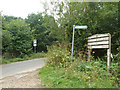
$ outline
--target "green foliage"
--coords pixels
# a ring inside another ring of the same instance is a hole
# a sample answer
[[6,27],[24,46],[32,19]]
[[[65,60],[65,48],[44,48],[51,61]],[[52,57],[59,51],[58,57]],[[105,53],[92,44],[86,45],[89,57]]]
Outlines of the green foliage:
[[47,57],[47,54],[44,52],[40,52],[42,53],[34,53],[30,55],[30,59],[41,58]]
[[13,20],[12,20],[7,24],[4,26],[3,31],[2,41],[3,43],[3,56],[5,52],[10,53],[11,55],[11,57],[22,57],[26,54],[30,54],[32,50],[32,45],[33,37],[32,32],[31,32],[29,27],[28,24],[26,24],[24,20],[19,19]]
[[[59,44],[57,45],[53,45],[49,47],[48,48],[47,56],[49,60],[48,62],[49,64],[53,64],[54,66],[61,67],[68,67],[69,64],[70,66],[70,59],[71,61],[70,54],[70,53],[67,48],[64,44]],[[51,52],[52,52],[52,53],[51,54]]]
[[34,30],[37,25],[41,25],[43,22],[43,18],[42,13],[37,14],[31,13],[33,14],[29,14],[25,20],[29,25],[30,23],[31,30]]
[[[117,88],[119,87],[118,78],[116,77],[118,74],[115,76],[111,74],[113,73],[108,73],[106,69],[106,65],[99,61],[95,61],[89,62],[76,60],[72,65],[66,68],[54,68],[56,67],[49,64],[41,69],[39,73],[41,75],[42,83],[43,81],[42,85],[45,87],[50,88]],[[114,68],[115,70],[115,67]]]
[[2,52],[7,52],[7,48],[11,42],[12,40],[12,35],[9,31],[5,30],[3,30],[2,33]]
[[[5,53],[4,57],[2,57],[6,59],[2,59],[2,64],[7,64],[16,62],[29,60],[38,58],[42,58],[46,57],[46,53],[42,52],[43,53],[33,53],[29,55],[24,55],[24,57],[22,58],[15,58],[7,59],[11,57],[9,53]],[[1,63],[0,62],[0,64],[1,64]]]
[[6,15],[5,14],[4,19],[8,22],[12,21],[10,20],[22,19],[21,17],[8,16]]
[[42,80],[42,84],[44,87],[51,88],[116,88],[120,87],[119,76],[119,61],[112,61],[111,65],[109,69],[110,73],[107,72],[108,68],[107,66],[107,62],[106,61],[99,58],[95,60],[94,58],[89,62],[85,60],[81,60],[83,59],[80,57],[74,58],[74,60],[72,64],[70,62],[70,53],[69,53],[66,45],[58,43],[58,45],[54,45],[50,47],[48,47],[48,52],[47,54],[48,58],[47,65],[41,69],[39,75],[40,73]]
[[11,59],[4,59],[2,60],[2,64],[8,64],[14,62],[24,61],[24,59],[22,58],[13,58]]
[[3,58],[24,57],[26,55],[28,55],[33,52],[32,51],[33,47],[32,46],[33,40],[34,38],[37,39],[37,52],[41,52],[43,51],[47,52],[47,45],[51,45],[53,41],[56,41],[57,39],[56,30],[57,32],[58,27],[57,23],[55,21],[54,17],[47,15],[43,16],[42,13],[35,14],[33,13],[29,15],[28,16],[25,20],[23,19],[12,16],[2,16],[2,33],[3,31],[2,40],[3,44],[2,48]]
[[[84,30],[75,30],[75,39],[74,43],[75,43],[74,47],[76,51],[84,51],[86,48],[87,40],[88,36],[94,35],[95,34],[99,34],[110,33],[112,37],[112,53],[117,54],[119,51],[115,49],[120,47],[120,32],[118,24],[118,20],[119,16],[118,15],[118,3],[116,2],[99,2],[101,3],[97,2],[81,2],[68,2],[64,0],[64,1],[60,3],[61,2],[52,2],[53,8],[54,6],[53,11],[57,13],[56,15],[60,18],[57,21],[58,24],[59,22],[59,32],[61,31],[62,33],[57,35],[60,36],[61,34],[61,40],[63,40],[63,42],[67,42],[70,43],[72,39],[72,33],[73,25],[87,25],[88,27],[88,29]],[[102,53],[105,52],[104,50]],[[59,12],[56,12],[57,11]]]
[[34,38],[36,38],[38,42],[37,48],[37,52],[40,52],[45,51],[46,53],[47,49],[47,45],[51,45],[54,40],[55,42],[56,38],[56,34],[55,34],[58,28],[57,23],[55,21],[54,17],[53,17],[49,15],[45,15],[43,18],[42,13],[37,13],[39,14],[32,14],[28,15],[27,20],[26,18],[26,22],[30,25],[32,32],[34,36]]

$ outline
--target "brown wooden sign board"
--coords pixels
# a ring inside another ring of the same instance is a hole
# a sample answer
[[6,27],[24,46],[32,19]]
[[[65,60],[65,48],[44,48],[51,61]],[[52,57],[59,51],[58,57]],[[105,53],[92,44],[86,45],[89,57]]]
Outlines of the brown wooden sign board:
[[111,36],[108,32],[107,34],[96,34],[92,36],[88,37],[88,61],[90,61],[91,51],[93,49],[97,49],[106,48],[107,50],[107,66],[109,67],[110,66],[111,56]]

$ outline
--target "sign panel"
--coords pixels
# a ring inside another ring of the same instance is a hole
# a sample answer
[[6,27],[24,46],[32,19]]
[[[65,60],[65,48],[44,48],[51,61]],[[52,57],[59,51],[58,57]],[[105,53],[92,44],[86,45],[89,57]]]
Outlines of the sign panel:
[[87,29],[87,26],[75,26],[75,29]]
[[34,42],[33,46],[37,46],[36,42],[35,44]]
[[110,46],[110,38],[111,38],[109,33],[107,34],[96,34],[92,36],[88,37],[88,48],[91,49],[104,48],[109,48]]
[[37,40],[35,38],[33,41],[33,46],[37,46]]
[[37,43],[37,40],[35,39],[32,41],[35,43]]

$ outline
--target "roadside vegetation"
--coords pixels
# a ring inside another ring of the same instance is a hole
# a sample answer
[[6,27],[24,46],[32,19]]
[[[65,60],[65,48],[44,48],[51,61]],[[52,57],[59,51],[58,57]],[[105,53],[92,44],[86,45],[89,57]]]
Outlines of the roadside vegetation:
[[[57,11],[58,10],[57,14],[59,18],[58,21],[60,28],[58,36],[58,42],[53,44],[52,46],[48,46],[47,51],[48,49],[47,57],[48,55],[48,60],[47,65],[40,70],[39,74],[41,75],[42,83],[43,86],[49,88],[119,88],[120,86],[120,30],[119,26],[117,22],[119,16],[118,7],[119,3],[109,3],[111,2],[106,3],[100,2],[101,3],[94,2],[96,3],[88,3],[84,2],[80,3],[76,2],[68,2],[62,1],[64,2],[52,2],[53,7],[54,5],[53,11]],[[112,42],[111,40],[113,58],[111,60],[111,64],[109,74],[107,71],[107,66],[106,49],[96,49],[92,50],[92,57],[90,62],[88,62],[87,57],[88,57],[87,53],[87,41],[89,36],[96,34],[103,34],[105,33],[109,33],[111,34]],[[71,62],[71,56],[70,58],[71,53],[72,31],[73,25],[85,25],[89,26],[87,30],[75,30],[74,49],[74,56],[72,64]]]
[[[57,88],[64,88],[62,87],[69,88],[67,87],[74,88],[116,88],[120,87],[120,35],[119,20],[120,14],[118,9],[119,7],[119,2],[68,2],[65,0],[61,1],[57,1],[52,1],[50,7],[48,3],[43,1],[44,8],[44,12],[38,13],[32,13],[27,16],[27,18],[23,19],[19,17],[9,16],[1,16],[2,20],[2,56],[3,60],[2,64],[6,64],[14,62],[22,61],[37,58],[46,57],[48,58],[47,65],[41,69],[39,74],[41,75],[42,83],[44,87]],[[88,37],[95,34],[104,34],[109,32],[111,35],[111,50],[113,57],[111,63],[110,69],[110,73],[107,72],[106,55],[106,49],[93,49],[91,54],[92,54],[91,62],[87,61],[88,54],[87,56],[88,50],[87,52]],[[73,29],[73,25],[77,25],[81,26],[86,25],[89,27],[85,30],[75,30],[74,49],[73,57],[73,61],[71,64],[71,48]],[[35,55],[34,53],[33,40],[37,38],[37,46]]]
[[119,67],[119,63],[113,60],[110,68],[110,72],[111,73],[107,72],[107,64],[106,60],[102,59],[94,59],[94,58],[89,62],[86,60],[82,59],[82,57],[80,56],[76,56],[78,57],[73,59],[75,60],[71,63],[69,51],[68,53],[67,48],[63,47],[65,46],[63,45],[59,46],[54,46],[50,47],[48,52],[47,54],[49,59],[46,66],[41,69],[39,73],[41,75],[42,85],[47,88],[116,88],[120,87],[120,82]]
[[[21,61],[28,60],[36,58],[40,58],[44,57],[46,52],[47,52],[47,44],[49,47],[52,43],[52,42],[56,40],[56,36],[53,34],[55,34],[55,30],[58,30],[58,27],[53,16],[45,14],[47,15],[43,16],[42,13],[40,13],[37,14],[31,13],[31,15],[30,13],[26,19],[19,18],[21,17],[7,16],[1,16],[2,22],[2,56],[2,60],[1,64],[7,64],[9,63]],[[37,39],[38,44],[37,42],[36,51],[38,53],[34,53],[33,40],[36,39]],[[52,23],[49,23],[50,22]]]
[[43,52],[39,53],[35,53],[28,55],[30,56],[26,55],[22,58],[16,58],[6,59],[2,59],[2,64],[7,64],[15,62],[24,61],[34,59],[41,58],[45,58],[46,57],[46,53]]

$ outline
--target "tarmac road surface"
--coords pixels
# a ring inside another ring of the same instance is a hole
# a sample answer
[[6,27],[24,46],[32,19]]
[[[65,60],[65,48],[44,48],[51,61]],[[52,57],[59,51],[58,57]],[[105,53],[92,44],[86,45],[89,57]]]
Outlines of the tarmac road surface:
[[27,72],[38,69],[38,68],[42,68],[45,64],[45,59],[47,58],[39,58],[41,59],[36,59],[25,61],[18,62],[9,64],[0,65],[0,70],[2,70],[2,72],[0,72],[1,74],[0,75],[0,79],[4,78],[5,77],[17,74],[25,72]]

